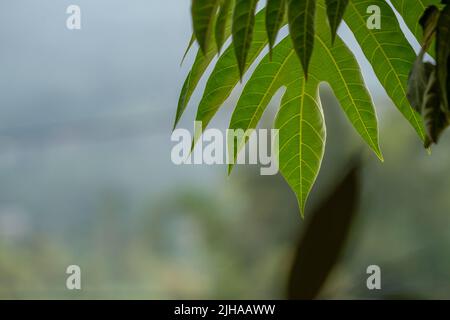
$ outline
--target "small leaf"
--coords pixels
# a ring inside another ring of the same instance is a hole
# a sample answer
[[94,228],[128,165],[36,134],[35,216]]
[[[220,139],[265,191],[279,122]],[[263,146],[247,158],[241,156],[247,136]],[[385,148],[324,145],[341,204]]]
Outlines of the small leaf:
[[431,74],[436,67],[430,63],[423,61],[425,52],[426,51],[422,50],[415,62],[413,68],[410,73],[408,80],[408,87],[407,96],[409,101],[411,105],[417,112],[422,113],[424,95],[428,85],[429,79]]
[[236,4],[233,16],[232,35],[233,33],[233,42],[236,58],[238,62],[239,71],[241,80],[245,72],[248,55],[252,42],[254,29],[257,0],[236,0]]
[[419,22],[423,30],[422,48],[427,51],[433,39],[433,35],[435,34],[440,14],[439,9],[435,6],[429,6],[426,10]]
[[447,5],[442,11],[439,18],[436,37],[436,47],[437,79],[439,83],[440,90],[440,94],[443,108],[446,112],[450,112],[449,104],[448,99],[450,88],[449,66],[450,54],[450,5]]
[[271,54],[279,31],[282,27],[286,10],[286,0],[268,0],[266,8],[266,29],[268,37],[270,53]]
[[428,84],[424,94],[423,103],[423,115],[428,136],[425,142],[425,147],[428,148],[432,143],[436,144],[443,132],[449,125],[449,120],[447,114],[443,112],[441,107],[440,92],[439,84],[436,73],[437,72],[433,71],[429,78]]
[[227,25],[229,25],[231,21],[230,22],[231,13],[234,8],[234,0],[222,0],[221,3],[217,19],[215,30],[215,37],[219,54],[226,39],[226,33]]
[[330,24],[332,38],[332,42],[334,43],[337,32],[339,26],[342,21],[345,11],[346,8],[348,4],[349,0],[326,0],[327,10],[328,19]]
[[315,25],[316,0],[289,0],[288,11],[288,16],[290,35],[293,41],[296,52],[302,64],[305,76],[307,77],[309,64],[312,54],[314,45]]
[[216,16],[219,0],[192,0],[192,5],[191,9],[193,24],[194,33],[196,38],[203,53],[205,54],[207,53]]

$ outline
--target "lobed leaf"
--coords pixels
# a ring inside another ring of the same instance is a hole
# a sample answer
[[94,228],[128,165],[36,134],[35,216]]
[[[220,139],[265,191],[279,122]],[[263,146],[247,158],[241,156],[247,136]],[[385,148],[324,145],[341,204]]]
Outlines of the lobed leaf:
[[[321,113],[320,100],[318,94],[320,81],[327,81],[331,86],[349,120],[357,131],[381,160],[382,157],[378,141],[378,123],[371,98],[365,87],[357,61],[351,52],[339,38],[333,48],[330,35],[326,26],[319,26],[316,36],[316,48],[312,57],[308,83],[301,75],[301,66],[297,58],[290,38],[286,37],[274,48],[272,61],[267,55],[260,63],[245,86],[231,119],[230,128],[235,130],[240,129],[244,131],[255,129],[263,113],[274,94],[282,87],[286,87],[275,127],[280,129],[280,142],[279,155],[280,171],[296,194],[302,214],[309,193],[318,173],[323,154],[322,145],[325,139],[325,129]],[[247,142],[241,140],[234,143],[235,150],[229,149],[229,155],[234,155],[236,159],[238,153]],[[325,17],[325,8],[319,7],[318,18]],[[229,171],[234,167],[230,164]]]
[[[331,86],[343,109],[352,125],[380,159],[383,159],[379,146],[378,129],[377,119],[371,97],[366,88],[356,59],[350,51],[340,39],[334,49],[326,38],[328,34],[323,31],[316,35],[317,51],[314,55],[320,57],[311,65],[313,69],[310,73],[317,81],[327,81]],[[260,120],[265,109],[275,93],[282,87],[293,81],[298,77],[297,70],[293,57],[295,53],[289,38],[284,38],[276,48],[272,61],[266,56],[258,66],[244,88],[231,119],[230,129],[241,129],[245,131],[255,129]],[[236,150],[230,150],[235,157],[242,148],[244,141],[239,144],[234,144]],[[233,165],[229,165],[231,170]]]

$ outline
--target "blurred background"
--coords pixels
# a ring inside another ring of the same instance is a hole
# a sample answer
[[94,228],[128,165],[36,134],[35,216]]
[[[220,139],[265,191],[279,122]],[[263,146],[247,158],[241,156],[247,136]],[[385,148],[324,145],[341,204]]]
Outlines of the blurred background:
[[[286,287],[297,242],[306,224],[300,217],[294,195],[280,176],[261,177],[256,166],[240,167],[228,178],[225,166],[174,166],[170,159],[170,135],[180,89],[193,58],[192,52],[182,68],[180,62],[190,36],[189,1],[61,0],[7,0],[0,3],[0,278],[0,299],[82,298],[169,299],[280,299],[286,297]],[[355,154],[362,157],[361,199],[345,250],[328,279],[319,297],[349,299],[406,297],[413,298],[450,298],[450,151],[450,135],[446,134],[430,156],[422,147],[414,132],[391,103],[344,25],[341,33],[362,62],[364,75],[375,101],[380,122],[382,148],[386,161],[381,164],[351,128],[327,85],[322,87],[322,98],[328,126],[328,142],[324,164],[306,211],[307,217],[342,178]],[[68,291],[65,286],[67,265],[78,264],[82,271],[82,291]],[[66,30],[66,7],[77,3],[82,9],[82,31]],[[374,264],[382,268],[382,290],[374,292],[366,289],[366,267]],[[197,90],[180,126],[192,130],[196,104],[202,93]],[[231,98],[211,126],[225,129],[230,117],[234,98]],[[276,96],[261,125],[270,127],[278,101]]]

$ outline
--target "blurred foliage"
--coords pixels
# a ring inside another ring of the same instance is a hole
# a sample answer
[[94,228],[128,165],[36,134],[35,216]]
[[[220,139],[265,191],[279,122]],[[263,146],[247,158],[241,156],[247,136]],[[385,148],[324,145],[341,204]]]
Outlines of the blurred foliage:
[[[296,199],[281,177],[260,177],[256,167],[236,167],[237,172],[220,186],[207,192],[183,184],[160,193],[158,200],[142,198],[137,214],[131,214],[129,202],[122,192],[107,187],[92,196],[98,201],[97,212],[84,224],[73,224],[62,235],[55,225],[46,231],[29,231],[19,235],[0,234],[0,298],[130,298],[145,299],[184,298],[261,298],[284,298],[298,239],[305,225],[296,213]],[[448,135],[443,137],[440,148],[431,157],[418,145],[412,142],[415,138],[407,126],[397,126],[400,115],[389,112],[383,114],[386,125],[381,131],[387,161],[383,165],[363,151],[362,182],[360,208],[341,259],[328,278],[320,298],[383,298],[402,297],[425,298],[449,298],[450,290],[447,281],[450,275],[450,197],[450,179],[446,178],[446,167],[450,160]],[[357,135],[347,127],[338,105],[331,94],[325,93],[322,98],[327,100],[327,116],[336,119],[329,127],[329,139],[333,142],[327,150],[317,188],[323,190],[311,199],[311,207],[317,206],[342,177],[339,172],[343,172],[354,155],[362,150]],[[82,289],[79,293],[65,290],[65,268],[71,264],[78,264],[82,269]],[[365,286],[367,265],[376,264],[382,268],[382,292],[369,292]]]

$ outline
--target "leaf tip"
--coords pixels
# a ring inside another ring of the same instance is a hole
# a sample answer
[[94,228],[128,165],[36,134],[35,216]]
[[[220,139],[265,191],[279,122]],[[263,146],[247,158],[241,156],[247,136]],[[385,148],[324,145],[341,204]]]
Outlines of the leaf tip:
[[301,219],[304,220],[305,218],[305,201],[304,201],[300,198],[298,198],[298,206]]
[[336,40],[337,32],[336,30],[332,30],[331,37],[331,43],[333,47],[334,45]]
[[173,123],[172,132],[176,130],[174,129],[176,129],[178,124],[181,117],[181,116],[177,111],[176,117],[175,115],[175,119]]
[[227,170],[227,176],[230,177],[232,173],[234,166],[233,164],[229,164]]
[[432,154],[432,150],[431,143],[428,143],[426,141],[424,146],[428,155],[431,156]]
[[376,147],[375,152],[378,158],[381,162],[382,163],[386,162],[385,161],[383,154],[380,149],[381,148],[377,148]]

